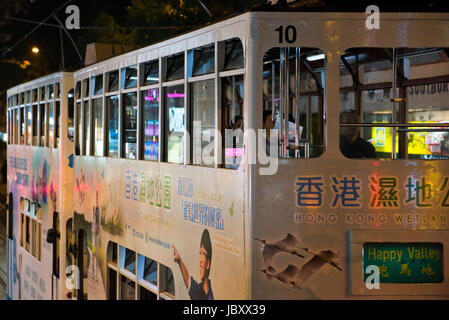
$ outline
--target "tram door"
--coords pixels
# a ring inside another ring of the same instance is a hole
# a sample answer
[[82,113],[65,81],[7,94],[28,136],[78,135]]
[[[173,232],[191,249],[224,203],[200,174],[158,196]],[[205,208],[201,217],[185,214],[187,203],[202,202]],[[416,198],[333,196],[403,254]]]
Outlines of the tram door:
[[13,194],[9,192],[8,200],[7,231],[7,239],[6,243],[7,249],[7,299],[13,299],[13,285],[16,281],[15,274],[15,259],[16,261],[15,252],[15,244],[13,232],[13,219],[14,213]]
[[77,299],[80,300],[85,300],[85,275],[87,271],[86,265],[88,261],[87,260],[86,249],[87,243],[86,234],[84,230],[80,228],[78,235],[77,258],[77,263],[79,270],[80,277],[79,288],[77,292]]
[[53,236],[51,240],[53,245],[52,252],[52,300],[58,300],[60,295],[59,294],[59,290],[60,290],[59,286],[60,258],[60,229],[59,216],[57,212],[53,212]]

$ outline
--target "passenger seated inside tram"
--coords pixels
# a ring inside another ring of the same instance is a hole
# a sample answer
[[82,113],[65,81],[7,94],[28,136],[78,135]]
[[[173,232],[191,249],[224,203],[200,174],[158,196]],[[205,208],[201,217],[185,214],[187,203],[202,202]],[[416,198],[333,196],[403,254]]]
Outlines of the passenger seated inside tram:
[[[295,143],[296,135],[300,138],[303,130],[303,127],[299,125],[298,129],[299,133],[298,131],[297,133],[295,120],[291,114],[289,114],[288,127],[288,140],[290,144],[291,144]],[[281,130],[280,129],[280,124],[279,117],[276,117],[275,124],[273,129]],[[281,136],[281,141],[283,141],[283,132],[279,131],[279,135]]]
[[232,129],[235,130],[239,129],[243,130],[243,117],[241,116],[236,116],[235,118],[235,122],[232,126]]
[[[300,140],[303,129],[303,127],[299,125],[297,130],[295,120],[291,114],[289,114],[288,121],[287,135],[288,137],[288,146],[293,147],[292,150],[288,150],[288,157],[295,157],[294,149],[298,149],[294,147],[296,142]],[[263,128],[267,130],[267,134],[266,138],[268,151],[269,147],[270,131],[273,129],[278,130],[278,134],[281,142],[284,140],[284,130],[281,130],[281,125],[280,121],[279,116],[275,116],[275,121],[272,120],[272,110],[264,110],[264,116]]]
[[[360,127],[342,127],[340,137],[340,149],[344,156],[348,158],[376,158],[375,147],[370,143],[360,137]],[[358,113],[354,110],[346,110],[340,113],[340,123],[343,124],[360,123],[360,117]]]

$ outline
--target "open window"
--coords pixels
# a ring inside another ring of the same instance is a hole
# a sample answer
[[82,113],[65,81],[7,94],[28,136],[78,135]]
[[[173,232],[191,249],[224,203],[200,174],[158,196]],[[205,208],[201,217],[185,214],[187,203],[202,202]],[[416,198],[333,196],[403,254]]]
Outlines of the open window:
[[449,159],[449,61],[447,48],[352,48],[345,51],[340,58],[340,149],[347,158],[420,159]]
[[21,198],[20,202],[21,226],[21,230],[20,243],[22,247],[27,251],[35,258],[39,261],[41,261],[42,237],[42,223],[41,210],[39,205],[35,202],[25,198]]
[[68,98],[67,96],[68,102],[68,108],[67,129],[67,135],[70,141],[74,142],[75,132],[75,127],[74,120],[75,122],[74,95],[74,89],[72,88],[68,93]]
[[97,98],[92,100],[93,123],[93,151],[95,156],[103,156],[103,102],[103,98]]
[[[135,252],[128,248],[121,246],[114,242],[109,242],[107,252],[107,291],[109,300],[156,300],[158,299],[171,300],[175,298],[175,292],[173,274],[170,268],[160,263],[156,260]],[[117,261],[117,251],[118,253],[118,264]]]
[[277,129],[279,138],[277,145],[279,158],[301,158],[318,157],[325,151],[325,120],[324,97],[326,82],[326,57],[323,51],[317,48],[295,47],[276,47],[265,52],[263,60],[263,104],[262,127],[266,130],[266,151],[269,155],[270,143],[270,133],[272,129]]
[[106,137],[107,141],[106,152],[106,156],[111,157],[118,157],[118,148],[119,144],[118,140],[119,134],[119,95],[114,95],[106,97],[106,130],[107,132]]

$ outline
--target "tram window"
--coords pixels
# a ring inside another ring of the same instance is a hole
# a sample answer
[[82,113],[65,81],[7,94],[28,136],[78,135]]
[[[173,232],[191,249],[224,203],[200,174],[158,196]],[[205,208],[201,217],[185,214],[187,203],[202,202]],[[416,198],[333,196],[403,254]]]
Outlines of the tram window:
[[60,117],[60,103],[61,102],[57,101],[55,103],[55,132],[56,142],[55,147],[57,147],[59,146],[60,130],[60,122],[61,124]]
[[81,97],[81,81],[77,81],[76,83],[75,90],[75,99],[80,99]]
[[[206,74],[213,73],[215,69],[215,48],[214,44],[206,46],[189,50],[188,55],[193,55],[193,65],[189,67],[189,73],[188,71],[189,76],[197,76]],[[188,61],[192,61],[189,58]]]
[[31,93],[32,92],[29,91],[25,92],[25,98],[24,103],[27,104],[31,102]]
[[98,95],[103,93],[103,75],[101,74],[102,75],[98,75],[92,78],[94,79],[92,80],[94,88],[93,89],[93,95]]
[[33,138],[32,143],[34,145],[38,145],[38,124],[37,120],[38,114],[38,105],[36,104],[32,106],[32,134]]
[[24,92],[21,92],[19,96],[20,99],[19,104],[24,104],[25,103]]
[[55,126],[54,109],[54,103],[52,102],[48,103],[49,117],[48,121],[49,125],[48,133],[49,137],[48,140],[49,146],[53,147],[54,145],[54,130]]
[[107,156],[112,157],[118,157],[118,136],[119,114],[119,99],[118,95],[113,95],[115,96],[110,96],[106,98],[106,104],[107,112],[106,114],[107,118],[106,122],[107,128]]
[[53,227],[56,233],[56,237],[53,248],[53,275],[59,278],[60,264],[60,223],[59,216],[57,212],[53,212]]
[[28,145],[32,145],[32,106],[30,105],[28,105],[26,110],[27,116],[27,143]]
[[32,102],[37,102],[39,100],[38,93],[38,89],[36,88],[37,89],[33,89],[32,92]]
[[110,263],[116,266],[117,266],[117,243],[110,241],[108,244],[107,255],[107,259],[108,263]]
[[135,252],[127,248],[125,250],[125,254],[124,267],[125,269],[134,274],[136,273],[136,256]]
[[26,227],[25,234],[25,247],[27,251],[30,251],[30,218],[29,216],[25,216],[25,229]]
[[83,115],[84,120],[83,139],[84,142],[83,147],[83,155],[90,155],[91,145],[91,127],[90,125],[91,121],[89,105],[89,101],[84,101],[83,106],[83,111],[84,117]]
[[7,133],[8,135],[7,144],[10,144],[11,142],[11,112],[9,108],[9,101],[8,101],[7,118]]
[[175,288],[173,275],[172,270],[168,267],[162,264],[160,264],[160,271],[161,275],[160,280],[161,278],[160,292],[166,293],[170,294],[173,298],[175,295]]
[[[88,278],[88,274],[89,258],[88,242],[87,239],[88,239],[87,234],[82,228],[80,231],[83,238],[82,243],[82,263],[83,263],[81,267],[82,278]],[[83,281],[82,279],[79,281]]]
[[[7,130],[8,138],[7,143],[10,144],[11,144],[11,110],[8,108],[7,113]],[[9,107],[9,97],[8,99],[8,107]]]
[[93,141],[94,146],[93,147],[95,156],[103,156],[103,120],[102,116],[103,112],[103,107],[102,98],[92,99],[93,111],[93,128],[94,132]]
[[123,103],[123,130],[124,128],[123,144],[122,148],[124,157],[130,159],[136,159],[137,151],[136,135],[137,131],[137,94],[134,92],[130,93],[126,93],[122,95]]
[[24,144],[25,132],[25,111],[24,107],[21,107],[20,110],[20,120],[19,118],[20,124],[19,126],[20,142],[18,143],[23,144]]
[[106,79],[108,84],[107,91],[110,92],[117,91],[119,88],[119,74],[118,70],[116,70],[107,73],[107,79]]
[[21,226],[20,243],[21,247],[24,247],[24,243],[25,227],[25,222],[24,224],[25,218],[25,214],[22,213],[21,216]]
[[139,286],[139,300],[157,300],[157,295],[154,293],[141,286]]
[[74,141],[75,132],[74,121],[74,89],[71,89],[68,93],[68,109],[67,128],[67,135],[70,141]]
[[[446,48],[352,48],[345,51],[340,58],[340,111],[342,115],[340,121],[340,148],[344,156],[352,158],[422,159],[449,159],[449,107],[447,103],[449,96],[449,59]],[[357,143],[375,150],[375,154],[366,155],[365,151],[354,150]],[[355,115],[350,122],[344,115],[352,110]],[[400,126],[392,126],[396,123],[403,124]],[[353,126],[361,122],[363,126]],[[347,126],[348,122],[352,127]]]
[[244,67],[244,58],[242,42],[239,38],[236,38],[224,41],[224,50],[225,50],[224,54],[223,67],[219,69],[226,71],[231,70],[240,69]]
[[29,232],[33,235],[33,240],[31,244],[31,252],[34,257],[36,257],[36,241],[34,240],[36,233],[37,235],[36,221],[33,219],[30,220],[31,224],[31,230],[33,231]]
[[76,132],[76,136],[75,151],[76,155],[80,155],[80,151],[82,138],[82,106],[81,102],[77,102],[76,105],[77,123]]
[[243,154],[243,132],[244,128],[243,115],[243,108],[244,90],[243,75],[227,77],[221,78],[222,86],[222,126],[224,134],[222,134],[223,139],[222,143],[224,160],[224,168],[237,169],[240,165]]
[[46,146],[45,145],[46,132],[45,134],[46,127],[46,121],[47,123],[46,117],[45,104],[43,103],[41,104],[40,105],[40,119],[39,117],[40,125],[40,146],[42,147]]
[[[284,158],[298,158],[319,157],[324,151],[324,121],[325,117],[324,104],[324,98],[326,71],[326,58],[323,51],[315,48],[304,48],[273,48],[265,53],[263,61],[263,112],[262,123],[265,130],[277,129],[279,133],[279,157]],[[268,142],[266,148],[274,148]],[[299,78],[295,75],[299,72]]]
[[82,88],[83,98],[85,97],[89,97],[90,86],[89,85],[89,78],[87,78],[82,81]]
[[213,79],[195,82],[191,84],[191,98],[192,126],[193,130],[192,139],[192,163],[204,166],[214,166],[215,160],[215,143],[214,139],[215,133],[215,80]]
[[48,85],[48,98],[50,99],[54,99],[54,85],[52,84],[50,85]]
[[109,282],[108,289],[108,299],[111,300],[117,300],[117,272],[114,270],[110,268],[108,268],[108,284]]
[[46,91],[45,87],[40,87],[40,100],[42,101],[46,100]]
[[18,120],[19,113],[18,108],[14,108],[13,110],[12,108],[12,117],[13,133],[12,131],[13,144],[18,144],[19,139],[18,137],[19,119]]
[[169,81],[183,79],[184,77],[184,53],[174,55],[164,58],[166,62],[165,79],[165,81]]
[[38,207],[35,202],[29,200],[21,197],[20,202],[20,222],[21,226],[20,231],[20,245],[38,260],[41,260],[42,231],[42,226],[41,211]]
[[10,136],[9,137],[9,144],[15,144],[15,134],[14,136],[15,130],[15,124],[14,109],[11,108],[10,110],[9,119]]
[[141,92],[141,101],[143,105],[143,112],[142,110],[143,117],[142,121],[144,150],[144,159],[147,160],[158,161],[159,149],[159,138],[160,134],[159,117],[159,89],[153,89],[145,90]]
[[55,86],[55,98],[60,98],[60,83],[56,83]]
[[12,125],[14,126],[12,134],[13,136],[13,144],[17,144],[18,142],[18,131],[17,133],[19,121],[18,120],[18,109],[16,108],[15,107],[12,111]]
[[[66,250],[66,266],[69,266],[74,264],[75,262],[73,258],[74,256],[74,251],[72,251],[74,247],[74,241],[73,222],[73,218],[71,218],[67,220],[66,225],[66,242],[65,246]],[[66,274],[66,276],[70,276],[70,274]]]
[[15,124],[16,128],[15,135],[16,144],[20,144],[21,129],[20,116],[20,107],[19,107],[15,109],[15,115],[16,119]]
[[154,61],[146,62],[141,64],[141,71],[142,73],[140,78],[141,80],[141,85],[144,86],[148,85],[157,84],[159,81],[159,60],[152,60]]
[[132,65],[134,66],[130,66],[121,69],[121,83],[122,89],[136,88],[137,84],[137,65]]
[[184,85],[178,85],[176,86],[168,87],[165,89],[166,99],[165,126],[164,124],[166,140],[165,151],[165,157],[167,162],[178,163],[184,163],[184,135],[185,125],[184,102]]
[[143,279],[147,281],[156,286],[157,286],[157,280],[158,276],[157,271],[157,262],[147,257],[145,257],[145,262],[144,266]]
[[121,281],[120,285],[121,289],[121,293],[120,296],[121,300],[135,300],[135,282],[122,275],[120,277]]
[[12,107],[9,111],[8,125],[9,135],[8,140],[8,144],[15,144],[15,122],[14,112],[15,112],[13,108]]

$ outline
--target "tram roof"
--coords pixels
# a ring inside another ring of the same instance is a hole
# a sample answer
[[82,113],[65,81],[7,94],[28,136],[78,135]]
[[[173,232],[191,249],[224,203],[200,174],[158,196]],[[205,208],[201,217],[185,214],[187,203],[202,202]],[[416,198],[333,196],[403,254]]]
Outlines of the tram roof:
[[56,72],[30,81],[28,82],[17,85],[7,90],[7,94],[8,96],[16,94],[22,92],[30,90],[33,88],[35,88],[43,86],[50,84],[52,84],[57,81],[62,79],[65,76],[70,76],[74,73],[70,72]]
[[[241,22],[255,20],[272,19],[274,14],[279,14],[283,15],[291,13],[300,13],[305,18],[336,19],[340,20],[344,19],[357,18],[365,19],[366,15],[365,11],[366,7],[359,11],[354,10],[350,11],[349,10],[331,11],[332,7],[326,7],[326,10],[319,10],[316,8],[305,8],[285,6],[274,6],[262,5],[254,8],[245,13],[233,16],[223,20],[214,22],[197,28],[161,41],[156,43],[150,44],[139,49],[116,56],[79,69],[80,70],[74,71],[75,77],[82,75],[83,78],[87,73],[97,74],[96,70],[108,64],[111,66],[110,70],[115,70],[127,66],[157,58],[146,58],[141,61],[138,56],[144,56],[147,52],[156,50],[170,46],[175,46],[185,40],[206,34],[215,30]],[[407,10],[402,12],[391,11],[386,14],[400,18],[401,16],[408,19],[414,18],[421,19],[443,18],[445,19],[449,18],[447,14],[443,11],[430,11],[418,13]],[[169,52],[164,55],[168,56],[184,50],[179,50],[176,52]]]
[[449,12],[449,1],[445,0],[429,0],[421,1],[399,0],[314,0],[298,0],[294,1],[288,0],[278,0],[275,5],[267,4],[258,5],[250,10],[255,12],[259,11],[270,12],[361,12],[365,13],[367,6],[374,5],[378,6],[381,12],[400,12],[404,13],[433,12],[438,13]]

